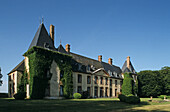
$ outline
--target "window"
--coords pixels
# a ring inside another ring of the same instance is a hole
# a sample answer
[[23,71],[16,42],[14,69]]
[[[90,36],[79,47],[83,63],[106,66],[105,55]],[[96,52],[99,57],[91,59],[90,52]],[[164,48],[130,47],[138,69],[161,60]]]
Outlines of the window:
[[61,70],[60,73],[60,81],[62,79],[64,75],[64,71]]
[[112,87],[112,79],[110,79],[110,87]]
[[110,88],[110,97],[112,97],[112,88]]
[[87,84],[90,84],[91,82],[91,77],[89,76],[87,76]]
[[100,97],[103,97],[103,87],[100,87]]
[[106,80],[105,84],[108,85],[108,78],[105,78],[105,82]]
[[96,98],[97,96],[98,98],[98,87],[96,85],[95,90],[94,92],[96,93],[94,93]]
[[15,79],[15,75],[13,73],[13,82]]
[[120,82],[120,86],[122,86],[123,82],[121,80]]
[[9,77],[9,81],[11,81],[11,74]]
[[101,77],[100,80],[100,84],[103,84],[103,77]]
[[115,96],[117,96],[117,89],[115,89]]
[[117,87],[117,80],[115,80],[115,87]]
[[99,83],[98,82],[98,78],[99,77],[95,76],[95,84]]
[[60,96],[63,96],[63,87],[64,86],[60,85]]
[[90,87],[87,87],[87,91],[89,97],[90,95]]
[[78,83],[82,83],[82,75],[78,74]]
[[91,67],[90,69],[90,65],[87,66],[87,71],[90,71]]
[[78,86],[77,91],[79,93],[83,92],[82,91],[82,87],[80,86]]
[[108,88],[106,86],[105,91],[105,97],[108,97]]

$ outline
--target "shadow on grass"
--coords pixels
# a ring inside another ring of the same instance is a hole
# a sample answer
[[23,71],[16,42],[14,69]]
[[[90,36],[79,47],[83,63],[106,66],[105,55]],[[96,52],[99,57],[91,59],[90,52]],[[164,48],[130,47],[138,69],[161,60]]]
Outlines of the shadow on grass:
[[[148,111],[140,110],[135,110],[132,108],[138,107],[142,107],[150,104],[147,102],[142,102],[139,104],[129,104],[121,102],[117,100],[104,100],[100,99],[84,100],[72,100],[74,99],[66,100],[23,100],[5,99],[0,99],[0,112],[7,112],[11,111],[14,112],[23,112],[21,111],[30,112],[37,112],[41,111],[46,112],[46,111],[51,112],[108,112],[106,111],[111,112],[134,111],[134,112],[137,111],[147,112]],[[152,111],[155,112],[159,112],[162,110],[157,111],[157,110]],[[161,112],[165,112],[167,111],[163,111]]]

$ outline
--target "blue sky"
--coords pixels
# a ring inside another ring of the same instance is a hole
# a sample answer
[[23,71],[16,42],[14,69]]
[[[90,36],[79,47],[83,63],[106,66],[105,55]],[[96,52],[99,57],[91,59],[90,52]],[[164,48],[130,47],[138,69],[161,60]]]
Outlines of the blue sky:
[[108,58],[113,58],[113,64],[122,67],[127,56],[130,56],[133,64],[137,72],[144,70],[158,70],[165,66],[170,66],[170,54],[169,50],[170,40],[170,0],[97,0],[28,0],[4,0],[0,2],[0,66],[2,70],[4,84],[0,88],[0,92],[7,92],[7,75],[23,58],[23,53],[26,52],[40,24],[40,20],[43,16],[45,25],[48,32],[50,24],[55,25],[55,46],[57,47],[61,41],[64,47],[67,43],[71,45],[71,51],[97,60],[98,55],[103,55],[103,61],[108,62]]

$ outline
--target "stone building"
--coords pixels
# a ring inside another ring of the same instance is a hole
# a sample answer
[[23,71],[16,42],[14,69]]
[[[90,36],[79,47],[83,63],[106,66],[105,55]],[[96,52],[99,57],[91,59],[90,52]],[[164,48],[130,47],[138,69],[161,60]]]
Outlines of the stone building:
[[[60,44],[57,48],[54,45],[54,26],[50,24],[50,31],[49,35],[48,33],[43,23],[41,23],[29,47],[29,49],[33,47],[34,46],[38,46],[43,48],[46,49],[59,52],[64,54],[71,55],[73,59],[76,63],[78,67],[78,71],[73,69],[73,93],[80,93],[83,91],[87,91],[89,97],[116,97],[121,91],[121,87],[123,79],[123,73],[126,72],[131,72],[135,74],[136,74],[131,62],[130,61],[130,57],[128,57],[124,64],[122,69],[120,69],[120,67],[113,65],[112,61],[112,57],[108,59],[108,63],[102,61],[102,55],[98,55],[98,60],[92,59],[75,53],[71,52],[71,48],[69,44],[66,45],[65,48]],[[52,75],[51,80],[50,78],[49,88],[47,92],[46,97],[59,98],[63,96],[63,87],[61,83],[60,82],[60,77],[61,79],[63,73],[60,70],[55,61],[53,61],[51,65],[50,72]],[[9,97],[13,97],[13,95],[17,93],[17,87],[21,79],[21,77],[24,71],[24,67],[26,70],[28,74],[29,72],[29,63],[28,65],[29,59],[25,56],[23,61],[18,64],[8,75],[9,79],[8,84],[8,93]],[[27,93],[27,97],[29,97],[29,86],[28,84]]]

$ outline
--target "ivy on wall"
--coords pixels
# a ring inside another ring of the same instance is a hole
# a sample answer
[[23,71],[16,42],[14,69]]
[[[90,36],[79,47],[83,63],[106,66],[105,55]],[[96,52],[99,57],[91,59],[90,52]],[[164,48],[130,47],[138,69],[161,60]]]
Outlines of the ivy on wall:
[[29,59],[29,77],[30,93],[30,97],[33,99],[42,99],[45,95],[45,91],[47,87],[49,78],[47,76],[47,72],[51,70],[50,69],[53,59],[56,62],[60,70],[64,71],[64,74],[62,79],[61,80],[63,84],[64,88],[64,96],[67,98],[72,98],[73,88],[72,68],[71,63],[72,57],[68,55],[64,54],[58,52],[45,49],[40,47],[34,46],[25,53],[24,56],[27,56]]
[[28,83],[27,80],[28,82],[27,77],[27,73],[25,68],[24,67],[24,72],[22,74],[20,81],[18,85],[17,90],[18,93],[22,92],[26,92],[26,84]]

